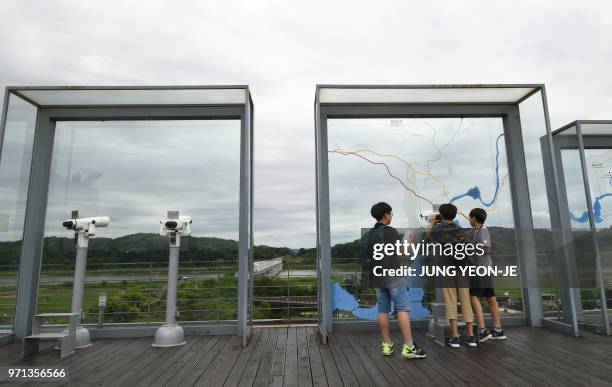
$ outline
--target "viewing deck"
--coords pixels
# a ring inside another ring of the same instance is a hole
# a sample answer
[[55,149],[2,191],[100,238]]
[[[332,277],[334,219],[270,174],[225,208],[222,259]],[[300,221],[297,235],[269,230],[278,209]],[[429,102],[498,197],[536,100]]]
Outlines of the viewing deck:
[[[21,344],[15,343],[0,347],[0,356],[3,365],[69,367],[70,381],[66,385],[190,386],[195,385],[227,386],[244,385],[338,386],[343,385],[462,385],[485,386],[505,384],[520,385],[578,385],[591,386],[612,384],[612,338],[585,333],[583,337],[573,338],[543,329],[521,327],[506,329],[509,340],[484,342],[478,349],[463,347],[459,349],[443,348],[436,344],[422,331],[415,331],[415,340],[429,355],[427,359],[407,360],[400,357],[398,344],[394,356],[384,357],[380,354],[378,334],[373,332],[338,332],[331,335],[328,345],[318,344],[314,327],[294,327],[290,328],[256,328],[249,346],[243,349],[237,336],[189,336],[185,346],[164,349],[151,347],[152,338],[104,339],[94,341],[93,347],[81,350],[61,360],[57,351],[52,350],[53,342],[41,343],[41,352],[23,360],[19,360]],[[395,344],[401,343],[398,332],[393,333]],[[41,385],[37,381],[29,385]]]

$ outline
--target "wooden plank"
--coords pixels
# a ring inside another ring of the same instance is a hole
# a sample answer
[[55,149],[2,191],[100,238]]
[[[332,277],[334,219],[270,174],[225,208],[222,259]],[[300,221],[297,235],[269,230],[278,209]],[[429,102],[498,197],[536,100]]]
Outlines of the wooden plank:
[[[97,342],[95,346],[80,350],[75,354],[65,358],[61,359],[57,350],[52,350],[53,346],[52,344],[47,347],[47,352],[44,354],[37,355],[33,358],[28,359],[24,359],[28,363],[23,362],[19,365],[37,366],[70,367],[70,382],[74,381],[77,377],[82,375],[81,368],[85,368],[85,365],[100,356],[104,356],[104,353],[108,351],[112,344],[101,343]],[[21,383],[13,383],[10,385],[19,386],[23,386],[32,385],[32,383],[40,385],[40,382],[23,382]],[[73,371],[76,367],[78,374]]]
[[455,349],[447,347],[441,347],[430,338],[421,337],[417,332],[412,332],[421,347],[427,352],[428,356],[426,360],[431,361],[447,369],[450,374],[463,383],[473,386],[488,386],[496,383],[491,378],[482,378],[476,373],[483,371],[474,369],[469,363],[466,363],[464,357],[468,348]]
[[283,376],[281,375],[273,375],[272,374],[271,379],[269,386],[275,387],[279,387],[283,386]]
[[[179,347],[176,347],[177,351],[169,351],[158,359],[158,360],[151,363],[142,369],[132,380],[128,381],[128,384],[140,386],[149,386],[163,374],[188,352],[192,351],[199,346],[203,336],[193,336],[188,338],[187,343]],[[165,348],[159,348],[163,350]]]
[[60,362],[62,361],[67,362],[70,358],[74,357],[74,354],[65,358],[61,359],[59,351],[54,349],[55,343],[51,341],[41,341],[39,344],[39,352],[35,354],[29,356],[21,360],[21,353],[22,349],[21,344],[18,348],[13,362],[14,365],[25,364],[39,365],[40,364],[49,364],[49,362]]
[[[319,351],[323,364],[326,378],[328,386],[338,386],[344,384],[340,373],[339,368],[334,358],[329,345],[319,345]],[[353,382],[356,383],[356,380]]]
[[133,355],[129,356],[129,360],[125,362],[126,366],[118,369],[118,371],[113,372],[108,376],[111,376],[111,380],[118,385],[124,385],[122,384],[130,385],[129,381],[135,376],[144,368],[149,364],[166,355],[170,351],[174,352],[178,350],[177,347],[167,348],[156,348],[151,346],[152,342],[149,340],[143,343],[149,348],[145,352],[137,356]]
[[[585,333],[585,337],[573,338],[542,329],[526,328],[508,328],[508,341],[489,341],[476,348],[463,347],[459,349],[443,348],[434,343],[421,331],[412,332],[416,342],[429,354],[425,360],[405,360],[397,353],[390,357],[381,356],[378,334],[371,332],[337,332],[331,335],[329,345],[318,344],[314,327],[256,329],[248,348],[240,348],[239,337],[230,336],[205,336],[189,337],[186,346],[164,349],[151,347],[151,338],[108,339],[95,340],[93,347],[78,351],[76,355],[61,359],[52,348],[53,343],[44,343],[40,353],[22,361],[17,358],[21,347],[14,343],[1,348],[10,365],[68,366],[71,372],[69,385],[87,386],[92,385],[193,385],[197,383],[209,385],[314,385],[319,386],[356,385],[399,385],[408,383],[418,385],[458,385],[483,386],[504,384],[523,385],[581,385],[590,386],[609,385],[612,372],[612,338],[598,336]],[[396,352],[400,352],[402,339],[397,331],[391,336],[397,345]],[[15,385],[36,386],[35,382],[23,382]]]
[[297,334],[295,327],[290,327],[287,331],[287,341],[285,357],[284,371],[284,375],[283,386],[297,386],[298,376],[298,369],[297,371],[298,363]]
[[563,350],[562,346],[555,342],[549,335],[555,336],[557,332],[550,332],[544,331],[535,338],[529,336],[528,331],[524,333],[517,330],[513,331],[512,338],[502,342],[493,342],[492,344],[511,347],[512,353],[520,354],[524,357],[532,358],[536,357],[540,367],[545,368],[552,372],[569,380],[573,380],[577,383],[583,383],[597,384],[609,380],[609,375],[612,374],[612,368],[607,364],[593,367],[592,362],[596,360],[597,356],[575,356],[575,353],[583,353],[583,348],[580,347],[581,342],[580,338],[564,337],[568,342],[573,340],[572,347],[574,351],[574,355]]
[[383,374],[372,360],[372,358],[367,353],[369,349],[365,348],[359,340],[358,335],[354,333],[348,332],[344,334],[350,346],[350,352],[358,357],[363,368],[373,383],[378,386],[382,386],[386,385],[396,378],[399,383],[399,378],[394,377],[393,373],[388,375],[390,380],[385,377],[388,376]]
[[265,347],[265,349],[260,361],[260,365],[257,371],[257,374],[253,384],[256,386],[267,386],[271,381],[271,376],[272,366],[274,359],[274,355],[276,347],[276,343],[278,334],[278,329],[269,329],[269,337]]
[[172,386],[176,385],[181,386],[194,386],[202,374],[208,367],[216,357],[220,350],[209,350],[191,369],[187,369],[187,374],[182,377],[180,381],[172,379],[166,385]]
[[[609,344],[607,349],[587,343],[584,336],[577,338],[571,337],[572,342],[568,341],[567,337],[557,332],[546,331],[541,333],[537,331],[525,329],[521,329],[516,332],[516,338],[521,341],[527,344],[532,344],[541,341],[546,346],[552,348],[560,349],[563,353],[568,354],[570,360],[572,355],[578,348],[583,356],[579,356],[578,360],[584,362],[585,358],[589,358],[588,365],[596,365],[604,369],[609,368],[612,364],[612,354],[611,347]],[[611,337],[601,337],[600,341],[602,344],[606,340],[611,344]],[[537,339],[542,337],[545,336],[545,340]],[[592,357],[583,355],[593,355]],[[572,362],[574,365],[574,358]]]
[[83,354],[78,361],[68,363],[64,363],[70,370],[70,382],[75,384],[82,383],[89,383],[89,381],[103,371],[106,367],[110,367],[118,360],[114,355],[126,345],[119,340],[113,338],[112,341],[103,343],[95,342],[93,348],[97,349],[94,351],[89,351]]
[[525,383],[542,385],[551,382],[557,378],[542,380],[541,376],[536,373],[531,373],[526,370],[518,371],[522,369],[517,367],[513,361],[504,361],[503,359],[520,357],[519,353],[512,351],[505,345],[495,345],[500,343],[496,343],[491,341],[483,343],[479,346],[477,351],[472,351],[468,360],[479,364],[489,371],[489,376],[494,378],[499,381],[510,380],[521,380]]
[[382,361],[384,361],[386,365],[394,371],[398,378],[402,380],[410,380],[414,383],[420,385],[432,385],[431,379],[426,375],[424,375],[420,369],[413,364],[406,365],[406,359],[401,358],[398,352],[400,347],[398,339],[393,337],[390,338],[396,342],[393,356],[383,356],[379,340],[376,346],[376,355],[382,357]]
[[[102,383],[107,379],[112,380],[128,371],[136,364],[131,361],[117,361],[121,358],[123,358],[121,351],[110,355],[106,366],[98,373],[87,379],[89,383],[95,384]],[[148,358],[154,354],[153,351],[150,340],[141,339],[132,344],[121,349],[126,356],[129,360]]]
[[[553,371],[566,380],[571,382],[576,385],[588,385],[590,386],[608,384],[607,379],[603,379],[584,371],[584,369],[581,365],[573,364],[566,364],[567,359],[558,357],[563,357],[563,355],[554,353],[554,352],[546,349],[532,350],[526,350],[512,340],[503,344],[516,355],[528,358],[537,357],[539,365]],[[499,345],[499,343],[492,343],[492,345]]]
[[241,349],[242,338],[237,336],[232,336],[224,347],[219,351],[218,355],[211,364],[196,382],[195,386],[222,386],[227,378],[239,356],[242,348]]
[[297,352],[297,376],[298,386],[305,387],[309,387],[313,385],[313,379],[311,371],[311,366],[309,356],[308,346],[305,327],[297,327],[296,330]]
[[372,332],[355,332],[354,335],[357,343],[362,346],[364,351],[372,363],[378,368],[390,385],[401,385],[403,382],[399,376],[384,360],[380,350],[371,343],[368,336],[372,336]]
[[[363,332],[359,337],[370,358],[377,366],[389,381],[390,384],[396,384],[395,379],[405,380],[411,374],[410,378],[421,384],[429,384],[434,381],[441,385],[449,383],[443,380],[435,373],[431,376],[420,367],[418,367],[428,359],[403,359],[400,354],[403,344],[403,338],[391,336],[395,343],[394,354],[390,357],[382,356],[381,339],[371,333]],[[461,385],[461,379],[456,384]],[[411,363],[408,367],[404,363]]]
[[328,360],[334,361],[336,365],[341,378],[342,382],[345,386],[357,386],[359,385],[350,365],[344,354],[342,346],[338,341],[338,336],[335,334],[330,334],[329,336],[328,345],[330,350],[333,357]]
[[[313,385],[316,386],[328,386],[325,371],[316,336],[315,327],[306,327],[306,335],[309,359]],[[340,383],[341,381],[338,374],[338,377],[336,383]],[[335,369],[336,373],[337,375],[337,369]]]
[[464,381],[469,384],[475,382],[486,385],[504,383],[511,379],[517,383],[534,385],[540,383],[539,379],[529,374],[524,374],[517,373],[513,367],[498,360],[505,355],[505,352],[501,352],[494,347],[490,347],[486,345],[482,345],[478,348],[469,348],[464,346],[459,349],[454,349],[447,347],[442,348],[423,335],[420,331],[417,335],[422,338],[423,348],[434,354],[438,351],[442,350],[449,354],[445,358],[450,365],[449,368]]
[[279,328],[277,339],[276,349],[277,348],[286,348],[287,342],[288,332],[288,328]]
[[217,354],[221,347],[225,345],[229,338],[226,336],[214,336],[197,355],[189,361],[185,363],[181,369],[174,375],[172,379],[168,380],[164,385],[178,386],[193,386],[200,376],[209,365]]
[[284,376],[285,354],[287,336],[287,328],[279,328],[278,332],[271,373],[272,376]]
[[153,386],[162,386],[169,381],[176,381],[176,385],[181,377],[181,373],[185,374],[185,365],[190,364],[195,365],[201,358],[214,344],[219,338],[219,336],[202,336],[197,346],[190,348],[190,350],[181,357],[169,368],[154,381],[150,384]]
[[[83,380],[91,373],[97,369],[101,364],[113,364],[113,359],[112,354],[118,350],[121,346],[118,340],[97,340],[92,347],[85,348],[77,351],[77,353],[61,360],[55,351],[56,356],[52,356],[52,359],[47,360],[45,357],[36,358],[36,362],[27,364],[29,365],[37,365],[57,367],[69,367],[70,380],[69,383],[75,385],[84,384]],[[40,384],[37,381],[31,383]],[[26,383],[22,385],[30,385],[30,383]]]
[[366,369],[367,365],[362,363],[362,362],[358,356],[354,356],[353,350],[347,338],[347,333],[343,332],[337,332],[333,334],[336,338],[337,342],[341,345],[341,350],[344,354],[352,370],[354,376],[358,381],[360,385],[372,385],[377,384],[370,377]]
[[[259,339],[256,344],[251,355],[243,369],[244,372],[239,380],[239,385],[245,386],[253,384],[258,372],[261,362],[263,356],[267,345],[270,339],[270,335],[271,329],[265,329],[259,334]],[[276,336],[272,340],[276,341]]]
[[252,336],[247,347],[242,350],[240,355],[229,374],[223,386],[237,386],[245,370],[246,365],[250,358],[257,343],[260,339],[263,329],[254,329]]
[[21,360],[20,357],[22,347],[21,343],[14,342],[4,345],[0,346],[0,359],[3,359],[4,365],[13,365],[12,361],[18,362]]
[[[447,384],[450,385],[467,386],[469,382],[457,377],[456,372],[445,365],[443,366],[434,361],[429,361],[427,362],[420,362],[416,364],[423,372],[429,375],[434,379],[437,379],[434,374],[438,374],[440,378]],[[420,346],[425,349],[423,342],[427,342],[428,349],[432,347],[438,350],[443,349],[444,351],[455,350],[451,348],[446,348],[444,349],[436,344],[431,343],[431,339],[421,332],[414,332],[413,334],[415,341]],[[490,371],[501,375],[505,374],[504,365],[496,364],[489,364]],[[467,357],[478,352],[472,351],[467,351],[466,353]],[[425,351],[429,353],[427,360],[431,358],[429,351]],[[462,363],[454,363],[459,365]],[[442,383],[441,379],[439,383]]]

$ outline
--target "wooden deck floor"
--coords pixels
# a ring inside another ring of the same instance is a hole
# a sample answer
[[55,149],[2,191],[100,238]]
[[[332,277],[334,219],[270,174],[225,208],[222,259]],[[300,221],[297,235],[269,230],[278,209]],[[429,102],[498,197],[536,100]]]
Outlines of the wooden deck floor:
[[[428,359],[406,360],[400,357],[398,351],[391,357],[380,356],[378,335],[371,332],[333,333],[328,346],[317,343],[314,326],[293,328],[256,328],[249,347],[242,349],[238,338],[226,336],[192,336],[187,338],[187,344],[180,347],[163,349],[151,347],[152,338],[109,339],[95,341],[93,346],[61,360],[50,346],[42,347],[41,353],[19,361],[19,344],[15,343],[0,347],[1,365],[69,366],[70,381],[67,385],[191,386],[196,385],[222,386],[249,385],[325,386],[358,385],[469,385],[480,386],[503,385],[585,385],[612,385],[612,339],[587,333],[584,337],[572,338],[542,329],[518,328],[507,328],[508,341],[502,342],[488,342],[476,349],[463,347],[459,349],[443,348],[434,343],[421,332],[415,332],[415,341],[428,352]],[[394,339],[397,343],[402,342],[396,332]],[[29,385],[42,385],[31,381]]]

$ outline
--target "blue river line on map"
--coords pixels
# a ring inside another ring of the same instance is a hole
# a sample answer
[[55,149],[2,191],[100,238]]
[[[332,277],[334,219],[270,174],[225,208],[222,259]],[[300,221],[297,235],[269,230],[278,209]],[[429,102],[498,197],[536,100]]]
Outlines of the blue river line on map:
[[[350,312],[356,317],[360,319],[373,320],[377,320],[378,309],[377,305],[369,307],[361,307],[355,296],[350,293],[337,282],[332,285],[332,309]],[[504,134],[502,133],[496,138],[496,164],[495,168],[496,182],[493,196],[489,202],[484,201],[479,187],[475,186],[464,193],[456,196],[451,199],[451,203],[456,201],[464,197],[470,197],[475,200],[479,200],[484,207],[491,207],[497,199],[500,188],[500,151],[499,147],[500,141]],[[411,318],[420,319],[430,316],[430,311],[423,306],[424,291],[422,283],[407,283]],[[420,256],[412,264],[420,265]]]
[[500,165],[499,160],[500,154],[499,143],[504,134],[502,133],[497,137],[496,142],[496,164],[495,168],[496,180],[495,188],[493,196],[489,202],[484,201],[479,187],[475,186],[464,193],[454,197],[449,201],[452,203],[464,197],[470,197],[475,200],[479,200],[484,207],[490,207],[494,204],[497,199],[500,187],[500,173],[499,175]]

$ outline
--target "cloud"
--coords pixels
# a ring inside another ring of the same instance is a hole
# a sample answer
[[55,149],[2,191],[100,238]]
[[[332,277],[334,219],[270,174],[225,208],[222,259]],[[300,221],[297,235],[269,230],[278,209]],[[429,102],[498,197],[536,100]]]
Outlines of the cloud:
[[[612,79],[608,73],[612,62],[612,48],[607,40],[612,34],[612,13],[608,2],[516,1],[502,4],[483,1],[455,1],[421,2],[391,1],[377,3],[369,1],[307,2],[180,2],[149,1],[144,3],[112,1],[98,2],[59,1],[37,2],[15,0],[2,2],[0,85],[83,85],[250,84],[253,93],[256,120],[255,165],[255,223],[256,243],[297,247],[315,245],[315,226],[313,104],[315,83],[380,83],[403,84],[474,83],[546,83],[554,128],[576,119],[610,119]],[[134,211],[153,212],[156,198],[144,197],[134,203]],[[143,178],[139,182],[145,190],[155,187]]]

